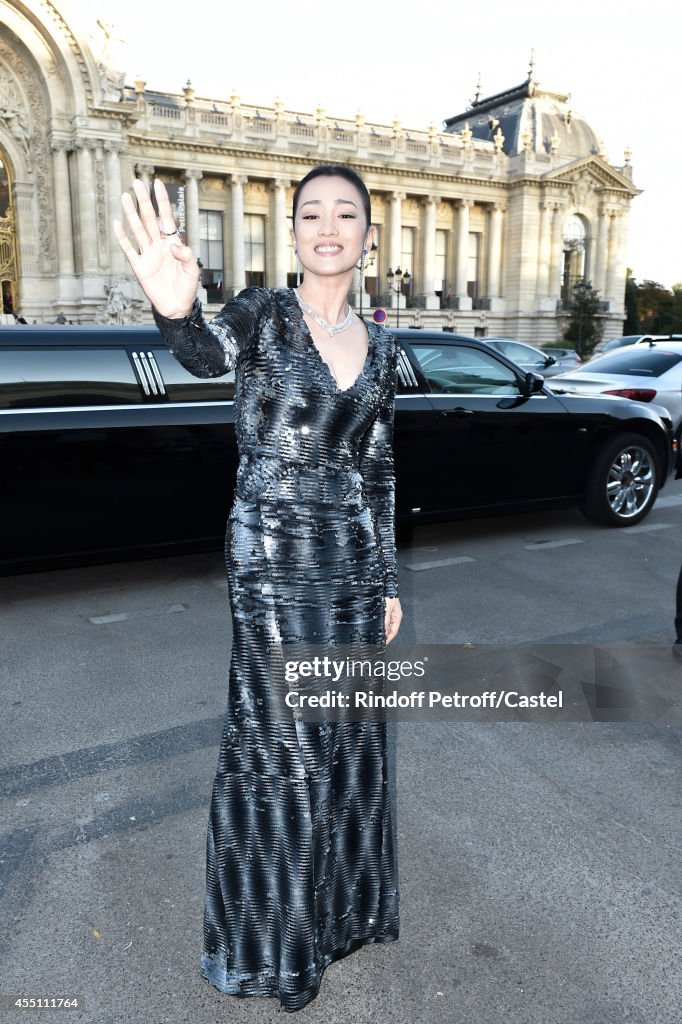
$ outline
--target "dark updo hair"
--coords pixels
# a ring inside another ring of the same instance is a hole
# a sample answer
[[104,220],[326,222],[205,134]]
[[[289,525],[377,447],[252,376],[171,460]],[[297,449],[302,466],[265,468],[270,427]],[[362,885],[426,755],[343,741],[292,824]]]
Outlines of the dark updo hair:
[[299,202],[300,194],[304,186],[310,181],[321,176],[335,176],[342,177],[353,185],[360,194],[366,218],[367,228],[371,226],[371,205],[370,194],[361,177],[349,167],[344,165],[325,164],[317,166],[307,173],[297,185],[294,192],[292,222],[295,221],[296,213]]

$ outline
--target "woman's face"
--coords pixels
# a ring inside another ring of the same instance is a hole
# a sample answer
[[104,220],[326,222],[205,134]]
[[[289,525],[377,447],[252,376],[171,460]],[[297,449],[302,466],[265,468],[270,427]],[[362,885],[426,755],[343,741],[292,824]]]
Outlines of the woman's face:
[[363,247],[370,247],[375,230],[367,225],[361,196],[355,186],[344,178],[324,175],[313,179],[305,185],[300,194],[293,230],[294,241],[304,271],[321,276],[328,277],[348,272],[358,263]]

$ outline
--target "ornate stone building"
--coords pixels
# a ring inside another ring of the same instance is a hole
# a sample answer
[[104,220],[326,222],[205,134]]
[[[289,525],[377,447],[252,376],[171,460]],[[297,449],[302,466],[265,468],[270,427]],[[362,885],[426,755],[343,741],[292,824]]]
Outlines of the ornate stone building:
[[[238,95],[213,99],[197,98],[190,82],[176,95],[152,91],[141,79],[129,86],[115,64],[106,25],[99,41],[83,39],[51,0],[36,0],[32,5],[0,0],[0,273],[5,311],[20,312],[29,321],[53,322],[59,313],[76,322],[150,319],[148,305],[131,277],[112,231],[112,217],[120,217],[120,195],[137,175],[149,184],[156,175],[168,185],[188,241],[201,261],[203,296],[211,310],[249,283],[276,287],[295,283],[295,262],[288,232],[293,186],[316,162],[343,162],[360,171],[371,192],[378,237],[361,295],[356,284],[355,305],[392,307],[391,322],[446,328],[467,334],[509,335],[539,342],[559,338],[565,319],[565,302],[574,281],[582,277],[600,291],[607,338],[622,331],[626,239],[630,200],[640,192],[633,186],[629,153],[622,167],[610,165],[592,128],[569,107],[568,97],[540,90],[533,67],[521,86],[489,98],[477,97],[466,111],[424,131],[369,123],[360,113],[351,122],[322,111],[291,113],[278,100],[268,109],[242,103]],[[407,271],[399,288],[387,272]]]

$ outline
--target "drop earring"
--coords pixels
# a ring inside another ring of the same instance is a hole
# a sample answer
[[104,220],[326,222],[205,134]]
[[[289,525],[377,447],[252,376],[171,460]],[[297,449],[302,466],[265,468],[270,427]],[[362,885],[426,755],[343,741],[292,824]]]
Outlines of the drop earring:
[[302,277],[302,266],[298,254],[298,250],[299,249],[295,248],[295,252],[297,263],[297,269],[296,273],[297,281],[297,287],[299,287],[301,283]]
[[360,293],[364,292],[364,283],[365,263],[368,252],[367,248],[363,248],[360,260],[359,275]]

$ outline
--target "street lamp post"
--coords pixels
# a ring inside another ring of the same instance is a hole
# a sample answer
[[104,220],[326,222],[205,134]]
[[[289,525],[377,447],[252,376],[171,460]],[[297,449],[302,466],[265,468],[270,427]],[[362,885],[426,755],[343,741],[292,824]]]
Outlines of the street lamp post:
[[[390,267],[387,272],[388,287],[390,292],[392,292],[398,296],[396,317],[397,316],[396,326],[399,327],[400,299],[403,284],[408,284],[411,276],[407,270],[403,272],[400,267],[396,267],[395,273]],[[398,285],[393,285],[395,280]]]

